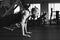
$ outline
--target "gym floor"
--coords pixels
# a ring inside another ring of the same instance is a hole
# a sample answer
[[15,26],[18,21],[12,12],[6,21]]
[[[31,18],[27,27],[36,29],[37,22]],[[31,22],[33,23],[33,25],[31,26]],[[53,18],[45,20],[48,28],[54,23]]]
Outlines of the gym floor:
[[15,29],[13,32],[6,29],[1,28],[0,31],[0,40],[59,40],[60,38],[60,25],[44,25],[42,26],[32,26],[28,27],[28,31],[31,31],[32,32],[31,37],[32,38],[25,37],[24,38],[21,34],[21,29]]

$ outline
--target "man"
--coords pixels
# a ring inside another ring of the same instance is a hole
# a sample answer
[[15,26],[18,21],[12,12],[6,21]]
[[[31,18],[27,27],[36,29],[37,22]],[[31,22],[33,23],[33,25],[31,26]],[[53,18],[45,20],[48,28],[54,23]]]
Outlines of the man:
[[[30,5],[24,4],[26,5],[22,5],[24,6],[24,10],[22,10],[23,18],[22,16],[22,21],[20,22],[22,27],[22,32],[23,36],[32,37],[29,35],[27,35],[28,33],[31,34],[31,32],[27,32],[27,22],[30,15],[30,13],[28,9]],[[18,26],[18,23],[16,23],[16,26]],[[26,31],[26,35],[25,33]]]
[[[27,32],[27,22],[28,18],[30,15],[28,8],[29,8],[29,5],[22,5],[25,7],[18,12],[14,14],[13,13],[9,14],[11,15],[5,14],[5,16],[0,19],[0,24],[1,22],[0,26],[4,27],[4,26],[8,26],[16,23],[16,24],[17,28],[19,26],[17,24],[20,23],[22,28],[22,32],[23,36],[31,37],[32,36],[28,35],[28,33],[31,34],[31,32]],[[9,27],[8,29],[10,30]],[[21,6],[20,4],[19,6]],[[25,33],[26,31],[26,35]],[[18,4],[17,3],[17,5],[18,5]],[[13,11],[13,10],[12,9],[12,11]],[[7,28],[8,27],[6,27],[6,28]],[[12,31],[13,31],[13,30],[12,29]]]

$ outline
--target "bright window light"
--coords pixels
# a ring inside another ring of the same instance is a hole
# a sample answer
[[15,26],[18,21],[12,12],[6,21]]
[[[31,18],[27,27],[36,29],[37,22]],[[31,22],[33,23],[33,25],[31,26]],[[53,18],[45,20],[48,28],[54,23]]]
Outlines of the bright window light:
[[[53,11],[60,11],[60,3],[50,3],[48,4],[49,8],[48,6],[49,14],[49,20],[50,18],[51,12],[51,8],[53,8]],[[52,19],[56,18],[56,12],[53,12],[52,15]],[[60,15],[60,12],[59,13]]]
[[[19,6],[14,10],[14,14],[18,13],[20,10],[20,6]],[[16,7],[18,5],[16,4],[14,7]]]

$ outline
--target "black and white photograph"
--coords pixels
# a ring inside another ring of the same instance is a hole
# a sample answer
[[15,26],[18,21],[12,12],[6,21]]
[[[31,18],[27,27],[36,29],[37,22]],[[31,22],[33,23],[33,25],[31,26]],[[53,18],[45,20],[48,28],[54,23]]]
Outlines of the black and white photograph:
[[60,0],[0,0],[0,40],[60,40]]

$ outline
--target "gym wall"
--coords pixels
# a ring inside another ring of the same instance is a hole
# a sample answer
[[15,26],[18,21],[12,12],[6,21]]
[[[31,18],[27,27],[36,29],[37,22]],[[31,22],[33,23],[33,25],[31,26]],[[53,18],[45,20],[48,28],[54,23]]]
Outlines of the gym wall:
[[49,19],[48,15],[49,17],[48,8],[48,3],[60,3],[60,0],[26,0],[23,2],[28,3],[40,3],[41,5],[41,14],[40,14],[41,16],[43,12],[47,12],[48,13],[46,17]]
[[[48,3],[60,3],[60,0],[21,0],[23,4],[24,3],[40,3],[41,5],[41,10],[40,8],[41,12],[40,15],[44,14],[42,13],[44,12],[48,13],[46,16],[48,20],[49,16],[48,18],[49,15],[48,10]],[[4,0],[8,2],[7,3],[10,1],[6,0]]]

